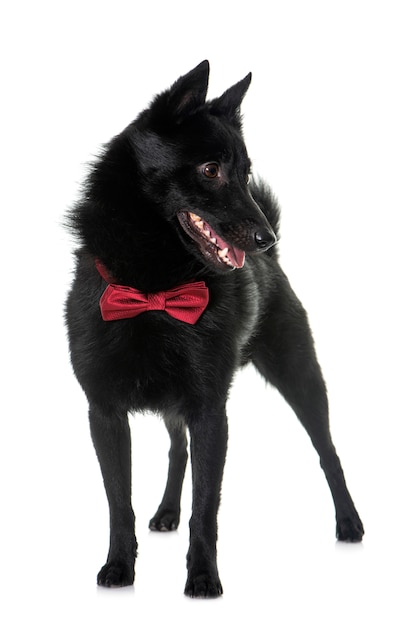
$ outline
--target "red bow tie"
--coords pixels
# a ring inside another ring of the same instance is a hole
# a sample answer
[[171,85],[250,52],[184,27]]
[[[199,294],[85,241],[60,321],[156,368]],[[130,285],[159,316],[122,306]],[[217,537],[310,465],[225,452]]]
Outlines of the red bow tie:
[[[111,283],[107,286],[100,299],[100,307],[103,320],[111,321],[130,318],[149,311],[164,311],[172,317],[190,324],[196,323],[208,305],[209,299],[209,291],[204,282],[194,282],[185,284],[171,290],[146,294],[130,287]],[[110,282],[107,272],[100,262],[96,260],[96,266],[103,279]]]

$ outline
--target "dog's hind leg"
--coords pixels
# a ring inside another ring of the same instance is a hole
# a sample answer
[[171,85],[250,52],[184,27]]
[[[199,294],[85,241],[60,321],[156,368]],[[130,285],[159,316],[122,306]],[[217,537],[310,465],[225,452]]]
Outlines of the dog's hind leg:
[[355,542],[361,540],[364,532],[363,526],[347,488],[341,464],[332,441],[329,427],[327,394],[321,371],[316,356],[312,337],[305,311],[292,290],[285,276],[281,274],[271,297],[271,303],[259,332],[252,346],[252,360],[256,367],[269,382],[276,386],[295,412],[308,433],[319,455],[321,466],[327,479],[335,505],[337,526],[336,531],[338,540]]
[[134,580],[134,567],[137,549],[137,544],[135,536],[135,518],[131,503],[131,441],[129,424],[127,414],[111,413],[91,404],[89,414],[91,433],[101,469],[109,505],[110,517],[110,546],[107,561],[97,576],[97,581],[99,585],[110,587],[132,585]]
[[149,522],[149,529],[159,531],[168,531],[177,529],[180,521],[180,504],[182,488],[185,470],[188,457],[187,450],[186,426],[168,418],[166,421],[166,426],[170,436],[171,445],[169,453],[169,467],[166,488],[160,505],[156,513]]

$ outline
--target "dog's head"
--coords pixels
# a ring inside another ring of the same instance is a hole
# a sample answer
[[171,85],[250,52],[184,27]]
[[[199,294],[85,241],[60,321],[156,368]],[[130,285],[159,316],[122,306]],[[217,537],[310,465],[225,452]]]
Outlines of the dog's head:
[[153,200],[157,200],[158,208],[177,230],[184,243],[189,246],[191,239],[194,254],[218,271],[227,271],[244,266],[245,254],[265,251],[276,242],[276,237],[264,214],[251,196],[249,185],[251,165],[242,136],[240,106],[251,80],[251,73],[216,99],[206,101],[210,65],[205,61],[188,73],[178,79],[170,89],[157,96],[148,109],[141,114],[129,128],[129,137],[137,158],[142,186]]

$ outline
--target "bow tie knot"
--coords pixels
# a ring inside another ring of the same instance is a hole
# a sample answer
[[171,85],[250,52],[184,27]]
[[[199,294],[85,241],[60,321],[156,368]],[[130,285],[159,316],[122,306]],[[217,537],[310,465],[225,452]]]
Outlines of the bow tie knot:
[[156,310],[164,311],[166,308],[166,303],[167,299],[166,296],[166,292],[156,292],[158,293],[148,294],[148,304],[149,310],[153,310],[158,311]]

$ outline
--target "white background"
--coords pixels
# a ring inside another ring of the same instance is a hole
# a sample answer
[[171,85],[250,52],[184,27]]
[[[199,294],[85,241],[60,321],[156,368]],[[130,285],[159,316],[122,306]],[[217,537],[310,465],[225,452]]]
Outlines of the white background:
[[[0,15],[1,76],[1,357],[2,361],[0,591],[0,620],[4,624],[214,623],[306,624],[417,624],[417,504],[416,403],[418,145],[417,40],[418,24],[415,1],[354,1],[162,2],[45,2],[5,2]],[[367,530],[363,546],[335,545],[332,499],[308,439],[285,402],[250,369],[238,374],[229,405],[230,443],[220,516],[219,565],[225,593],[220,601],[193,601],[183,597],[190,503],[190,474],[186,476],[182,524],[177,534],[149,534],[147,524],[159,502],[164,487],[168,441],[162,424],[151,415],[133,419],[134,492],[139,548],[136,587],[122,590],[96,589],[95,576],[106,557],[108,536],[107,505],[87,423],[86,402],[70,368],[61,311],[71,277],[71,242],[59,224],[67,207],[74,201],[88,161],[102,143],[126,126],[151,97],[207,57],[211,63],[210,96],[215,96],[252,70],[254,79],[244,104],[245,134],[254,169],[270,182],[282,205],[282,264],[308,310],[330,395],[332,430],[350,488]]]

